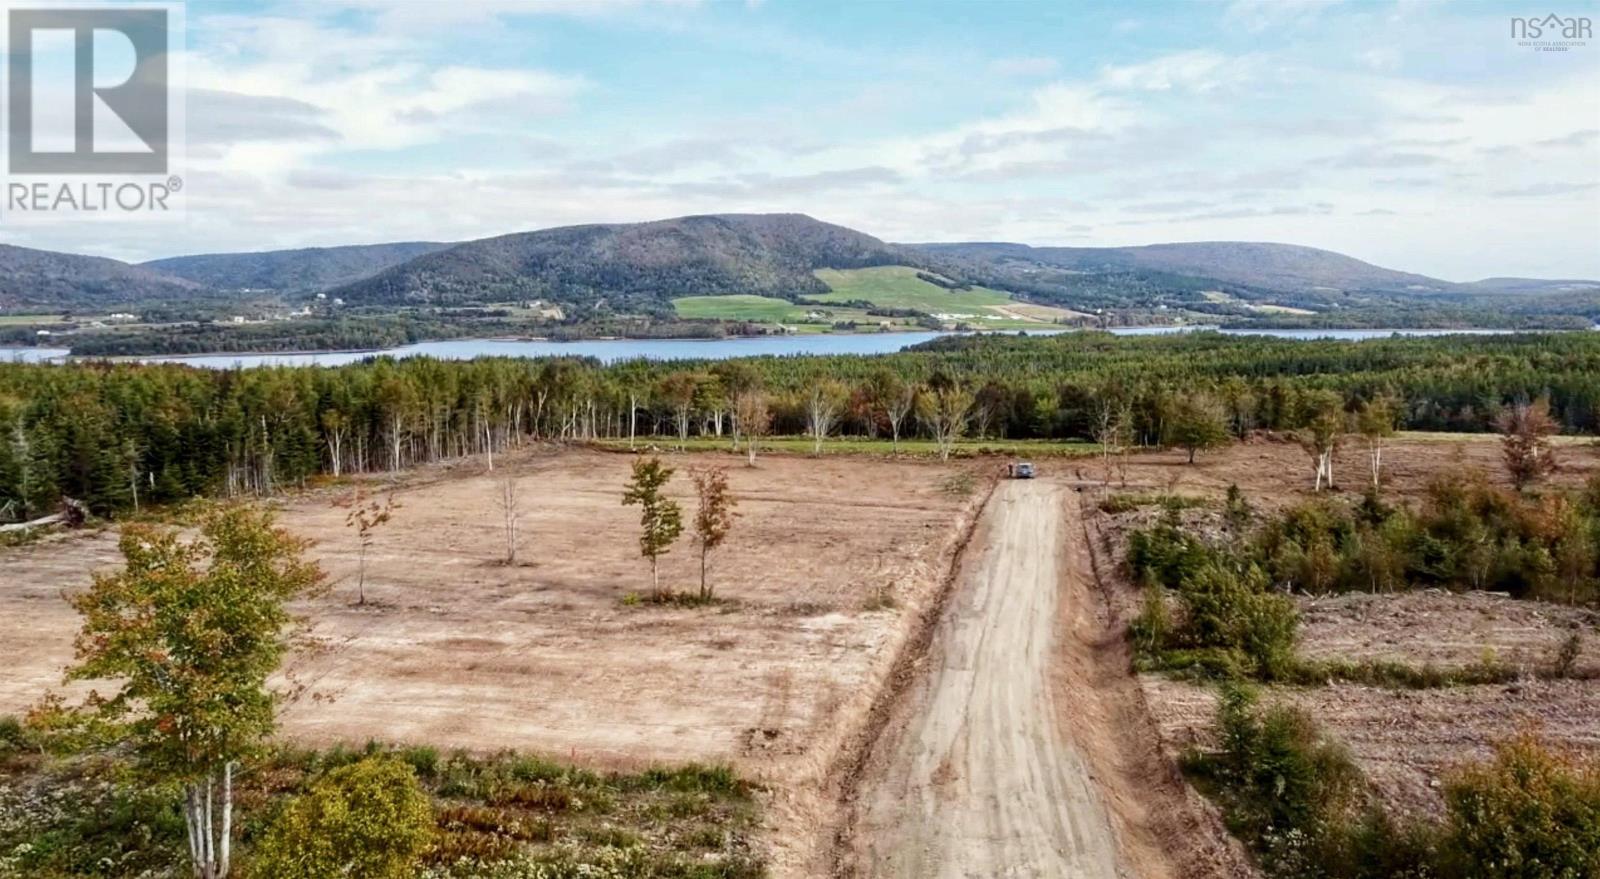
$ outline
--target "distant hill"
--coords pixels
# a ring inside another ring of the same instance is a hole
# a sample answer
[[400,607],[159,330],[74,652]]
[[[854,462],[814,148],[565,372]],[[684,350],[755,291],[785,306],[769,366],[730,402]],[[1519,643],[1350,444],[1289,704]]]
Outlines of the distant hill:
[[620,311],[670,312],[672,298],[695,295],[746,294],[785,298],[824,293],[829,289],[811,273],[818,268],[854,268],[917,262],[920,258],[866,234],[797,214],[726,215],[692,216],[646,223],[571,226],[508,235],[468,242],[416,258],[330,292],[352,303],[435,304],[541,299],[566,305]]
[[1461,285],[1475,292],[1513,294],[1558,294],[1579,293],[1600,291],[1600,281],[1575,279],[1538,279],[1507,277],[1495,277]]
[[1362,326],[1486,325],[1485,320],[1538,320],[1565,325],[1600,319],[1600,281],[1498,278],[1462,285],[1378,266],[1326,250],[1293,245],[1249,242],[1198,242],[1125,247],[1041,247],[999,242],[896,244],[800,214],[728,214],[683,217],[652,222],[559,227],[452,244],[416,242],[170,257],[135,266],[111,260],[0,245],[0,308],[90,308],[211,299],[218,304],[249,297],[244,291],[295,295],[316,291],[362,306],[459,305],[537,299],[560,305],[570,323],[621,314],[675,318],[675,298],[737,295],[792,300],[830,295],[817,270],[901,266],[942,276],[960,288],[986,288],[1044,304],[1131,322],[1162,321],[1164,312],[1204,316],[1207,320]]
[[357,245],[254,252],[206,254],[165,258],[143,263],[142,266],[219,290],[266,290],[284,292],[305,292],[318,291],[359,280],[414,258],[446,248],[449,244],[430,242],[398,242],[370,245]]
[[146,268],[106,258],[69,254],[0,244],[0,308],[38,307],[57,308],[97,307],[189,298],[205,292],[203,285]]
[[1445,292],[1459,285],[1421,275],[1383,268],[1334,252],[1296,245],[1244,242],[1198,242],[1110,248],[1040,247],[1006,243],[961,243],[908,245],[938,258],[949,259],[966,266],[1008,270],[1009,274],[1025,276],[1028,265],[1088,273],[1151,272],[1215,280],[1260,290],[1294,293],[1319,292],[1393,292],[1410,293]]

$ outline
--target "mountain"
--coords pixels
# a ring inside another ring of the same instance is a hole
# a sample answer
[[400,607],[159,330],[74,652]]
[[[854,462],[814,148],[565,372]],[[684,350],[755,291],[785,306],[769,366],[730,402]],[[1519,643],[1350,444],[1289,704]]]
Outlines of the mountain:
[[508,235],[468,242],[416,258],[329,292],[351,303],[434,304],[540,299],[571,306],[661,312],[669,310],[672,297],[741,293],[787,298],[827,292],[828,288],[811,273],[816,269],[921,263],[922,258],[868,235],[798,214],[727,214],[684,217],[645,223],[570,226]]
[[106,258],[69,254],[0,244],[0,308],[37,307],[57,308],[96,307],[190,298],[205,293],[203,286],[186,279],[169,276],[150,269]]
[[449,244],[430,242],[399,242],[370,245],[359,245],[253,252],[206,254],[166,258],[145,262],[142,266],[219,290],[266,290],[284,292],[313,292],[356,281],[419,256],[448,248]]
[[1459,286],[1439,279],[1379,267],[1335,252],[1295,245],[1246,242],[1196,242],[1108,248],[1066,247],[1036,247],[1006,243],[964,243],[907,245],[924,252],[968,266],[1025,275],[1028,266],[1095,274],[1147,272],[1214,280],[1259,290],[1290,293],[1383,292],[1412,293],[1443,292]]

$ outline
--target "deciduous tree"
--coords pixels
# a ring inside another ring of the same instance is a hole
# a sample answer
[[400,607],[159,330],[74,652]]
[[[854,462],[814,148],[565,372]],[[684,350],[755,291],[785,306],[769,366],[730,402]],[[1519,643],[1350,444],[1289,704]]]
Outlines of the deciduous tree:
[[1518,403],[1502,413],[1495,423],[1502,435],[1502,450],[1507,469],[1515,486],[1520,490],[1555,469],[1557,464],[1555,454],[1549,443],[1549,437],[1557,432],[1557,426],[1550,414],[1549,401],[1544,397],[1529,403]]
[[1357,413],[1355,420],[1356,430],[1366,442],[1369,451],[1372,485],[1375,489],[1381,487],[1382,460],[1385,440],[1394,434],[1397,404],[1393,397],[1381,396],[1365,402]]
[[735,402],[735,421],[745,440],[748,466],[755,466],[759,443],[769,432],[771,424],[771,414],[766,393],[757,387],[750,387],[740,392]]
[[641,554],[650,561],[653,593],[657,598],[664,597],[659,580],[659,558],[667,553],[682,532],[681,509],[677,503],[664,495],[663,490],[675,471],[663,465],[657,457],[637,460],[633,465],[632,476],[621,501],[625,505],[637,505],[641,507],[641,535],[639,541]]
[[1342,401],[1336,393],[1324,392],[1309,395],[1304,403],[1303,427],[1297,432],[1302,446],[1312,458],[1314,466],[1314,491],[1319,491],[1325,486],[1331,489],[1334,483],[1333,457],[1339,443],[1348,428],[1348,419],[1342,407]]
[[306,544],[274,526],[269,513],[233,507],[207,516],[195,541],[183,542],[176,531],[137,525],[124,527],[119,545],[126,564],[120,572],[95,575],[90,590],[70,600],[84,619],[69,680],[113,680],[117,690],[108,698],[90,700],[94,713],[125,728],[141,768],[154,778],[181,784],[190,859],[196,879],[222,879],[230,873],[235,770],[238,763],[252,756],[274,727],[274,697],[265,683],[281,662],[289,622],[288,601],[313,589],[321,580],[320,570],[302,556]]
[[726,471],[721,468],[711,468],[694,472],[693,479],[698,498],[698,509],[694,521],[695,539],[700,549],[700,599],[709,600],[713,594],[707,575],[709,553],[723,543],[737,515],[734,511],[736,503],[729,493]]
[[506,543],[505,565],[516,565],[519,545],[519,529],[521,513],[519,507],[519,488],[517,480],[510,476],[501,481],[498,501],[502,514]]
[[1204,394],[1190,394],[1176,401],[1166,427],[1166,443],[1188,451],[1188,464],[1194,463],[1197,452],[1219,448],[1227,444],[1229,437],[1226,415],[1221,405],[1214,398]]
[[822,451],[822,442],[831,433],[841,411],[848,398],[848,390],[844,384],[832,379],[821,379],[812,383],[807,396],[806,409],[808,428],[814,438],[814,454],[820,455]]
[[368,501],[358,488],[349,501],[351,508],[346,518],[346,526],[355,529],[358,539],[358,605],[365,605],[364,588],[366,560],[377,529],[391,521],[393,513],[400,506],[390,494],[381,504],[375,499]]
[[936,373],[916,395],[916,410],[918,419],[935,439],[941,460],[948,460],[954,445],[965,429],[969,412],[973,403],[973,395],[956,380],[942,373]]

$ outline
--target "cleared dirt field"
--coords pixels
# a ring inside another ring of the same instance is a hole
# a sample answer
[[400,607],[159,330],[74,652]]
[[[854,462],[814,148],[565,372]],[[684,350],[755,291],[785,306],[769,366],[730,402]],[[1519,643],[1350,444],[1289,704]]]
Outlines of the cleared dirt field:
[[[1184,464],[1182,452],[1136,455],[1106,478],[1098,459],[1049,460],[1039,482],[1001,482],[984,508],[999,462],[985,458],[946,465],[865,457],[765,457],[754,470],[723,453],[664,456],[681,471],[671,492],[693,513],[688,467],[726,464],[741,517],[711,566],[721,603],[704,608],[624,600],[649,590],[649,571],[636,546],[638,510],[619,503],[632,455],[588,450],[532,451],[498,459],[491,475],[480,459],[365,483],[400,502],[394,521],[379,530],[368,560],[366,606],[356,606],[357,539],[345,524],[350,485],[308,491],[281,502],[283,524],[312,541],[332,589],[297,608],[310,624],[284,681],[302,689],[281,713],[285,736],[312,744],[375,739],[486,751],[514,747],[607,767],[694,760],[726,762],[766,785],[770,857],[775,876],[855,875],[1224,877],[1250,873],[1214,812],[1178,775],[1174,755],[1209,735],[1215,701],[1209,689],[1131,673],[1125,631],[1140,596],[1116,571],[1125,532],[1149,516],[1101,514],[1098,502],[1113,492],[1171,491],[1217,500],[1235,483],[1261,508],[1279,507],[1309,495],[1309,458],[1293,443],[1261,437]],[[1420,810],[1436,809],[1440,773],[1530,721],[1558,740],[1600,749],[1600,682],[1532,680],[1514,685],[1403,692],[1343,685],[1276,692],[1304,705],[1345,741],[1386,800]],[[1461,665],[1485,656],[1533,669],[1574,630],[1588,633],[1580,670],[1600,667],[1595,614],[1497,597],[1438,593],[1303,599],[1303,652],[1315,656]],[[0,714],[20,712],[58,684],[79,621],[62,597],[119,560],[111,531],[58,537],[0,553]],[[1475,468],[1502,480],[1496,441],[1403,437],[1387,453],[1390,498],[1415,497],[1437,474]],[[520,486],[522,563],[508,567],[499,497],[506,477]],[[663,584],[685,591],[698,585],[698,560],[687,536],[663,562]],[[1576,485],[1600,469],[1594,447],[1567,443],[1556,482]],[[1366,455],[1352,445],[1335,462],[1347,494],[1362,489]]]
[[[1390,595],[1352,594],[1298,599],[1302,616],[1300,651],[1305,656],[1327,659],[1382,660],[1454,669],[1491,657],[1522,671],[1527,679],[1505,685],[1464,686],[1426,690],[1397,690],[1349,684],[1299,688],[1269,687],[1265,697],[1298,703],[1345,743],[1383,801],[1402,809],[1434,814],[1441,808],[1440,781],[1452,766],[1489,755],[1493,743],[1531,725],[1553,742],[1600,751],[1600,631],[1600,616],[1591,611],[1485,593],[1457,594],[1432,590]],[[1127,469],[1129,490],[1163,490],[1220,501],[1230,484],[1238,484],[1256,506],[1272,510],[1309,497],[1310,466],[1304,452],[1291,443],[1262,438],[1202,457],[1196,467],[1185,466],[1177,453],[1133,457]],[[1385,451],[1386,499],[1416,499],[1432,479],[1450,472],[1478,471],[1497,484],[1506,484],[1497,438],[1424,435],[1398,437]],[[1216,703],[1214,690],[1156,675],[1138,676],[1164,751],[1172,759],[1192,744],[1210,744]],[[1579,486],[1600,470],[1597,448],[1582,440],[1560,444],[1561,469],[1549,479],[1554,485]],[[1150,507],[1130,514],[1094,513],[1094,527],[1112,558],[1120,556],[1127,530],[1152,522],[1157,511]],[[1573,673],[1588,680],[1536,680],[1571,634],[1578,633],[1583,647]],[[1353,444],[1335,459],[1344,494],[1354,496],[1364,487],[1366,452]],[[1111,604],[1125,621],[1136,614],[1141,595],[1119,575],[1112,575]],[[1100,469],[1084,467],[1084,478],[1097,477]]]
[[[502,458],[491,477],[479,460],[413,474],[394,494],[401,508],[377,534],[368,562],[366,606],[356,606],[357,541],[345,523],[347,487],[307,492],[282,504],[281,523],[316,542],[313,551],[330,577],[331,591],[297,609],[310,621],[309,642],[287,663],[291,678],[306,690],[280,714],[285,735],[309,743],[379,739],[477,750],[526,749],[608,766],[686,760],[727,761],[755,779],[788,782],[820,775],[864,711],[901,636],[901,620],[941,581],[968,510],[983,493],[983,479],[969,481],[970,493],[947,491],[948,477],[975,466],[888,462],[864,458],[765,458],[752,470],[731,456],[665,456],[680,472],[670,487],[691,517],[693,505],[687,467],[727,463],[740,516],[726,544],[712,557],[712,577],[724,604],[700,609],[624,604],[625,593],[649,591],[649,572],[637,549],[638,509],[620,505],[631,455],[570,450]],[[61,596],[86,585],[89,571],[119,563],[109,530],[0,551],[0,714],[20,712],[58,683],[79,621]],[[498,492],[507,475],[519,481],[523,564],[507,568]],[[698,586],[698,558],[686,537],[663,562],[663,584],[686,590]]]
[[[1195,465],[1188,465],[1182,451],[1144,453],[1130,456],[1126,470],[1128,486],[1216,498],[1222,497],[1230,484],[1237,484],[1253,502],[1271,508],[1310,497],[1313,477],[1311,457],[1290,438],[1259,435],[1223,449],[1199,455]],[[1509,486],[1497,437],[1486,435],[1442,434],[1403,434],[1386,442],[1383,468],[1386,491],[1396,498],[1418,497],[1430,481],[1447,472],[1481,472],[1494,484]],[[1548,481],[1556,485],[1578,486],[1600,471],[1600,448],[1586,438],[1560,438],[1557,446],[1559,469]],[[1359,441],[1347,441],[1336,454],[1334,472],[1339,493],[1358,497],[1370,480],[1367,452]],[[1101,472],[1098,462],[1087,459],[1075,471],[1098,480]],[[1120,490],[1118,470],[1112,466],[1112,490]]]

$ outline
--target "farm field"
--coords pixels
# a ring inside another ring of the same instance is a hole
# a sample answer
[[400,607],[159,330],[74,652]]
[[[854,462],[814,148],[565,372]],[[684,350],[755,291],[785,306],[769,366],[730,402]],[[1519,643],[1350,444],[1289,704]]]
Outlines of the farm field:
[[753,295],[735,294],[729,295],[681,297],[673,300],[674,307],[680,317],[692,319],[719,319],[767,322],[784,322],[805,320],[807,310],[786,300]]
[[908,326],[908,321],[871,315],[864,309],[813,305],[803,306],[781,299],[751,295],[736,294],[730,295],[681,297],[673,300],[674,309],[680,318],[782,324],[802,333],[832,331],[835,323],[858,323],[869,329],[885,324]]
[[1029,329],[1064,318],[1082,319],[1090,316],[1065,309],[1016,301],[1009,294],[979,287],[953,291],[917,277],[918,270],[900,266],[816,271],[816,275],[831,287],[830,293],[806,297],[817,304],[798,304],[777,298],[752,295],[684,296],[673,300],[674,311],[682,318],[746,321],[792,325],[804,331],[815,325],[830,326],[837,322],[910,324],[909,320],[870,315],[865,309],[844,307],[842,303],[863,301],[885,309],[906,309],[943,317],[951,324],[962,322],[994,329]]

